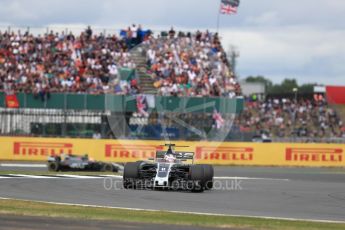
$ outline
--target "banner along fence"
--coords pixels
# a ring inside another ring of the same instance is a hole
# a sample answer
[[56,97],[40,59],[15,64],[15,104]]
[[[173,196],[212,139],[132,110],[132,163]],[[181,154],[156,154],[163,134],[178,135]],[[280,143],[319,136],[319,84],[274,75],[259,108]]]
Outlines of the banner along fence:
[[[281,143],[242,143],[220,142],[198,142],[176,141],[176,145],[190,146],[180,150],[193,151],[195,154],[195,159],[196,163],[206,163],[220,165],[249,165],[272,166],[310,166],[341,167],[345,167],[345,145],[339,144],[303,144]],[[154,156],[157,150],[163,150],[163,141],[116,140],[78,139],[56,138],[32,138],[10,137],[0,137],[0,160],[46,161],[48,156],[53,155],[58,155],[63,153],[72,154],[87,154],[96,160],[115,162],[125,162],[143,160]]]

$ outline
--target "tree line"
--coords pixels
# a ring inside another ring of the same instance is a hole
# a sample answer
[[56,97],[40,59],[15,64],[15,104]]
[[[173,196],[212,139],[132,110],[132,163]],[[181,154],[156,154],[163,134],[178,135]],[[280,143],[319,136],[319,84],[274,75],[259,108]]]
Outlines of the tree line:
[[318,84],[312,84],[310,83],[299,85],[296,79],[291,78],[287,78],[283,80],[280,84],[273,84],[273,82],[265,77],[260,75],[258,76],[248,76],[245,80],[246,82],[255,83],[262,83],[265,85],[266,89],[266,94],[269,95],[290,95],[294,93],[294,91],[295,87],[298,91],[298,94],[303,95],[309,95],[313,94],[314,86]]

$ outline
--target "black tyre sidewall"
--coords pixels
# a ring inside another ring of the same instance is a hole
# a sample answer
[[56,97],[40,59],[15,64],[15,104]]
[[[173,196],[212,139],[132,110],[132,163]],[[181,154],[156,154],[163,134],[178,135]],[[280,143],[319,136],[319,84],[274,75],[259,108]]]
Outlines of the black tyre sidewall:
[[59,171],[59,163],[57,162],[49,162],[48,165],[48,171],[55,171],[55,172]]
[[213,181],[214,171],[213,166],[208,164],[201,165],[204,167],[205,176],[204,180],[205,190],[209,190],[213,188]]
[[201,192],[204,190],[205,184],[204,186],[205,178],[205,174],[203,165],[192,165],[190,169],[190,178],[195,184],[197,180],[199,184],[199,185],[194,184],[192,190],[190,191],[195,192]]
[[113,170],[113,166],[110,164],[105,164],[102,166],[102,170],[100,171],[107,172],[112,172]]
[[129,162],[124,165],[123,179],[123,185],[125,189],[132,188],[136,188],[135,183],[136,185],[136,179],[140,178],[139,177],[139,170],[140,164],[143,162]]

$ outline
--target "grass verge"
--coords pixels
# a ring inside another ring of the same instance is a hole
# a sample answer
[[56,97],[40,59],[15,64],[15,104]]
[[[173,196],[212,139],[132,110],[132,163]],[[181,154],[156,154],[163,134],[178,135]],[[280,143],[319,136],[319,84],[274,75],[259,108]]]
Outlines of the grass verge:
[[256,229],[268,229],[283,230],[302,229],[309,230],[332,229],[345,229],[345,224],[327,223],[320,223],[304,221],[276,220],[272,220],[257,218],[218,216],[178,213],[167,212],[163,211],[137,211],[121,209],[109,208],[88,207],[52,204],[48,204],[43,202],[38,202],[15,200],[4,200],[0,200],[0,214],[34,216],[57,217],[80,219],[107,220],[125,222],[133,222],[182,225],[191,225],[215,227],[228,227]]

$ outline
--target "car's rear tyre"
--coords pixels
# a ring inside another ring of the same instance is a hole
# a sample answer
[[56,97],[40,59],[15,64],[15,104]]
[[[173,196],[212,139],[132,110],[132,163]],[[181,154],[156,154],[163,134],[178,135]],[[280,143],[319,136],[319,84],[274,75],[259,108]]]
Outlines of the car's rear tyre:
[[113,172],[113,165],[109,164],[104,164],[102,167],[101,171],[106,172]]
[[213,166],[208,164],[205,164],[203,165],[204,169],[204,180],[205,190],[209,190],[213,188],[213,181],[214,171]]
[[125,189],[134,188],[136,188],[136,179],[140,178],[139,177],[139,167],[141,163],[142,162],[129,162],[124,166],[123,181],[123,185]]
[[60,169],[59,164],[58,162],[49,162],[48,165],[48,171],[55,171],[55,172],[59,171],[59,167]]

